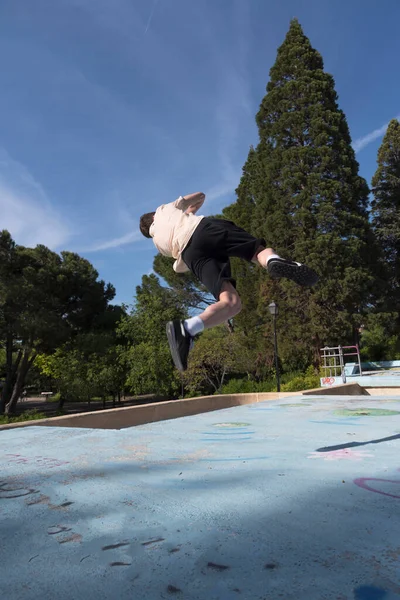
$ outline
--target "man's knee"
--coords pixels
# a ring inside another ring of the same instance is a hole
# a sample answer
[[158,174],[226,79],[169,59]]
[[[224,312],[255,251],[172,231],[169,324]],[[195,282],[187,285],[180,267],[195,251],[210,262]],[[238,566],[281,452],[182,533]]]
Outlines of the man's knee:
[[232,317],[238,314],[242,308],[241,299],[233,285],[229,283],[224,285],[224,290],[222,291],[219,299],[226,304],[227,307],[229,307],[231,316]]
[[238,294],[236,292],[231,298],[230,306],[232,310],[232,316],[234,316],[238,314],[241,310],[242,306],[241,300]]

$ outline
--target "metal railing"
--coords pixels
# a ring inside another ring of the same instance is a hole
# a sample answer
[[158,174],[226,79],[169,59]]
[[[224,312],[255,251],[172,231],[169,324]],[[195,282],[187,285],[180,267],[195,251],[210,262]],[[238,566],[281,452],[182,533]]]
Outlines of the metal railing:
[[325,372],[325,377],[341,377],[343,382],[346,383],[346,376],[345,369],[346,363],[345,358],[352,356],[357,356],[357,360],[359,368],[359,374],[362,375],[362,368],[359,347],[358,345],[350,346],[339,346],[335,347],[325,347],[321,349],[321,358],[323,363],[321,367]]

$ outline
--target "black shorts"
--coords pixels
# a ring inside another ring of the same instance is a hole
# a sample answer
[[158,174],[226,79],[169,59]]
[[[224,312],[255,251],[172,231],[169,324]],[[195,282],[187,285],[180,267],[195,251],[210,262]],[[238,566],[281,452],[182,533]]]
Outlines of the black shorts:
[[192,272],[214,296],[218,301],[223,282],[228,281],[236,287],[236,283],[231,273],[229,257],[238,257],[250,262],[260,246],[267,246],[264,239],[254,237],[230,221],[224,219],[210,218],[204,217],[198,226],[182,254],[182,259]]

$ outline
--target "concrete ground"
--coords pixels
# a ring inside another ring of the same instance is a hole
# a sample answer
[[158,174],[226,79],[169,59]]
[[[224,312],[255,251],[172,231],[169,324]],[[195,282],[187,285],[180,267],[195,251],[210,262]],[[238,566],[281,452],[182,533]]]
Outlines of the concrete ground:
[[7,600],[102,600],[181,598],[185,600],[400,600],[400,397],[298,397],[261,403],[120,430],[102,430],[31,427],[0,432],[0,569],[1,597]]

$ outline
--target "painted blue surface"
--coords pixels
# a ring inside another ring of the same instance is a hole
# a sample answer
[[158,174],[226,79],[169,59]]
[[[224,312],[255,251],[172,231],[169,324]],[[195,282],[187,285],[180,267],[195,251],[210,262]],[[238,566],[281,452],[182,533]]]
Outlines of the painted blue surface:
[[[395,360],[391,361],[387,361],[365,362],[361,362],[361,366],[363,371],[372,371],[392,369],[400,367],[400,360]],[[359,374],[359,367],[358,362],[348,363],[347,362],[344,368],[346,375],[353,375]]]
[[[345,378],[341,376],[323,377],[320,378],[320,383],[321,387],[330,387],[333,385],[341,385],[344,383],[358,383],[361,387],[372,388],[378,388],[387,387],[400,388],[400,371],[395,371],[383,370],[373,374],[368,374],[368,372],[363,373],[363,375],[351,375],[347,374]],[[326,382],[328,378],[329,383]]]
[[[279,599],[298,600],[400,600],[400,413],[400,398],[342,397],[295,398],[229,409],[117,431],[31,427],[0,432],[0,569],[1,597],[10,600],[34,600],[42,598],[69,600],[182,598],[186,600]],[[364,415],[340,416],[340,410],[363,408]],[[395,414],[376,416],[367,415],[370,408],[389,410]]]
[[387,372],[382,372],[375,375],[350,376],[346,378],[346,383],[358,383],[362,387],[395,387],[400,388],[400,372],[396,374],[389,371],[385,371]]

